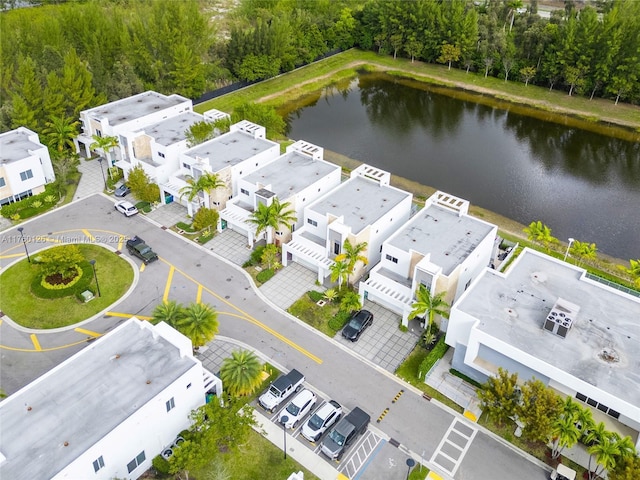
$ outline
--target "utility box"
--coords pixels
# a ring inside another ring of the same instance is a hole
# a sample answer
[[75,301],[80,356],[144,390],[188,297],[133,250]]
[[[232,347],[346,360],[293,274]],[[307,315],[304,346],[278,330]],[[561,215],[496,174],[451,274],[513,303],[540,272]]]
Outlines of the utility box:
[[81,296],[82,298],[84,303],[86,303],[94,299],[94,295],[91,291],[87,290],[83,292],[82,291]]

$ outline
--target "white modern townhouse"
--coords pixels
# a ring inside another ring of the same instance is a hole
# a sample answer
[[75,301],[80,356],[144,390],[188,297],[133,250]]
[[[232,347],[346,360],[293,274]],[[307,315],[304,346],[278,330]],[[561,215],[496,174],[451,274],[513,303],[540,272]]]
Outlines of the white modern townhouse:
[[43,192],[46,184],[56,181],[48,148],[39,141],[38,134],[24,127],[0,134],[0,205],[11,203]]
[[351,172],[350,178],[311,204],[304,208],[303,226],[293,232],[292,240],[282,246],[282,262],[285,267],[291,260],[317,272],[317,281],[322,282],[330,275],[330,268],[336,256],[342,253],[344,243],[348,239],[352,246],[366,242],[368,247],[362,254],[369,260],[367,266],[359,262],[349,281],[355,281],[363,275],[371,265],[375,265],[380,259],[380,254],[383,242],[410,218],[412,194],[394,187],[390,186],[390,173],[363,164]]
[[[205,403],[205,382],[214,377],[204,370],[200,361],[194,358],[190,340],[163,322],[155,326],[133,317],[0,403],[0,424],[2,428],[0,439],[0,478],[16,480],[65,479],[138,479],[151,465],[152,459],[172,445],[180,432],[190,426],[190,413]],[[221,393],[222,384],[218,381],[216,392]]]
[[445,342],[454,348],[453,368],[480,382],[497,373],[499,367],[517,374],[522,382],[534,377],[556,390],[559,394],[573,397],[591,408],[596,423],[603,421],[609,430],[630,436],[639,448],[638,432],[640,427],[640,298],[599,282],[583,269],[536,251],[525,249],[504,274],[487,268],[452,307]]
[[303,225],[304,209],[309,204],[340,184],[341,180],[341,167],[323,160],[323,149],[304,141],[298,141],[286,148],[286,153],[270,163],[249,174],[238,179],[238,194],[228,201],[224,210],[220,214],[219,231],[228,228],[246,235],[248,244],[252,246],[257,241],[264,238],[271,244],[272,239],[266,237],[272,235],[271,231],[261,232],[260,238],[256,238],[256,226],[248,221],[259,204],[270,205],[276,197],[281,204],[290,203],[288,210],[292,210],[298,221],[289,228],[282,226],[275,230],[275,242],[277,246],[290,241],[292,232]]
[[425,201],[425,206],[383,243],[380,262],[371,269],[368,279],[359,283],[359,292],[362,300],[369,299],[401,315],[403,325],[407,325],[417,289],[421,283],[433,294],[445,292],[445,300],[451,305],[468,287],[490,262],[498,227],[468,215],[469,201],[438,191]]
[[[198,145],[185,151],[180,154],[180,169],[164,183],[160,184],[161,195],[164,199],[170,197],[186,206],[190,215],[201,206],[222,210],[226,207],[227,201],[237,195],[239,179],[270,163],[280,156],[280,147],[278,143],[266,139],[266,128],[244,120],[232,125],[229,132]],[[181,192],[189,178],[198,179],[202,174],[214,174],[226,185],[208,193],[203,192],[191,202]]]

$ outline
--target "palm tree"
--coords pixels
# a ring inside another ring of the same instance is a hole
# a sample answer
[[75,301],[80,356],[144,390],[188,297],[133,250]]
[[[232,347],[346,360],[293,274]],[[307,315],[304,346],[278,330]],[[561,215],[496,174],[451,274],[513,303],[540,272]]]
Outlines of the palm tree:
[[253,352],[246,350],[236,350],[231,353],[231,357],[225,358],[220,371],[220,375],[226,390],[233,396],[243,396],[250,395],[261,385],[262,381],[261,373],[262,371],[262,365],[258,358]]
[[152,323],[155,324],[165,321],[164,322],[175,328],[184,316],[184,307],[175,301],[169,300],[157,305],[154,309],[152,315]]
[[[588,448],[588,452],[591,456],[589,462],[589,479],[594,480],[602,474],[606,470],[610,471],[615,467],[617,457],[621,454],[616,440],[611,435],[607,435],[597,443]],[[595,457],[597,465],[595,471],[591,472],[590,467],[591,463],[591,459],[594,455]]]
[[571,448],[578,442],[580,435],[580,431],[576,425],[573,416],[569,414],[562,414],[554,423],[552,427],[552,433],[553,437],[552,446],[552,458],[557,459],[565,448]]
[[349,275],[347,279],[349,284],[349,276],[355,271],[355,266],[359,261],[366,265],[368,264],[368,260],[366,256],[362,254],[366,250],[368,245],[366,241],[358,244],[352,245],[348,238],[344,243],[342,253],[336,256],[335,261],[346,261],[349,271]]
[[182,318],[177,321],[177,329],[191,340],[195,350],[204,345],[208,342],[211,341],[218,331],[219,325],[217,318],[217,312],[207,305],[200,303],[191,303],[184,309]]
[[75,147],[73,141],[77,134],[78,121],[72,121],[72,119],[64,116],[60,117],[52,115],[46,123],[42,133],[44,134],[47,144],[51,148],[60,152],[67,150],[73,151]]
[[583,263],[586,260],[595,260],[597,257],[597,248],[595,243],[590,244],[586,242],[582,242],[575,240],[572,244],[570,251],[573,255],[579,257],[580,259],[579,265]]
[[[594,425],[587,431],[586,431],[582,440],[583,442],[590,447],[601,442],[605,438],[611,434],[606,430],[606,425],[602,422],[597,423],[599,424]],[[591,473],[591,465],[593,458],[592,454],[589,459],[588,470]]]
[[247,220],[250,223],[256,226],[256,237],[263,231],[267,231],[267,244],[273,243],[273,231],[279,228],[280,225],[284,225],[288,228],[297,221],[294,211],[290,208],[290,202],[281,203],[276,197],[269,206],[259,203]]
[[[194,199],[199,198],[199,206],[205,205],[210,208],[210,203],[208,197],[210,192],[222,187],[226,186],[226,183],[220,179],[218,175],[210,172],[205,172],[196,179],[192,176],[188,176],[186,181],[187,185],[181,188],[179,192],[181,200],[185,195],[190,205]],[[200,199],[202,193],[206,194],[206,199]]]
[[524,231],[527,235],[528,240],[541,245],[544,245],[548,251],[550,244],[558,242],[556,238],[551,235],[551,229],[540,221],[532,222]]
[[634,260],[635,259],[631,259],[629,260],[630,264],[630,268],[625,270],[633,279],[635,284],[639,287],[640,287],[640,259]]
[[120,146],[117,137],[113,136],[105,136],[91,135],[94,142],[90,145],[90,149],[93,150],[99,149],[104,153],[104,157],[108,162],[109,167],[111,164],[109,152],[115,147]]
[[574,420],[582,436],[584,434],[593,428],[594,424],[592,413],[590,409],[585,407],[580,406],[578,411],[574,415]]
[[428,324],[426,328],[427,333],[431,331],[431,326],[436,315],[441,316],[445,318],[449,318],[449,309],[450,305],[444,300],[445,292],[441,292],[433,296],[428,288],[424,284],[420,284],[415,296],[416,300],[412,305],[412,310],[409,314],[408,319],[410,320],[418,316],[423,317],[428,315]]
[[619,452],[618,456],[618,460],[622,460],[631,459],[638,455],[633,440],[628,436],[622,437],[618,434],[614,432],[614,439]]
[[329,269],[331,273],[331,278],[330,276],[332,282],[338,281],[338,290],[341,290],[342,283],[348,279],[349,271],[348,266],[346,262],[338,261],[332,264]]

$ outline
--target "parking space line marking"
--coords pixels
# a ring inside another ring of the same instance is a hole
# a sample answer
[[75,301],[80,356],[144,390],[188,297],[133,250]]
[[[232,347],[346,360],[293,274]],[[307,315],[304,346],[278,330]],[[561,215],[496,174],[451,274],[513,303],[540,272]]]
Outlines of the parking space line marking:
[[31,334],[30,337],[36,351],[42,351],[42,349],[37,338],[36,334]]
[[106,313],[105,311],[105,316],[110,316],[122,318],[130,318],[135,316],[137,318],[141,320],[151,320],[152,318],[153,317],[134,314],[123,313],[119,312],[107,311]]
[[196,298],[196,303],[200,304],[201,302],[203,287],[200,283],[198,286],[198,288]]
[[171,265],[166,283],[164,292],[163,297],[163,302],[167,302],[168,300],[171,284],[174,273],[176,269],[173,265]]
[[141,273],[146,269],[146,265],[143,261],[140,266],[139,270]]
[[46,348],[38,350],[5,346],[6,345],[0,345],[0,349],[3,349],[11,351],[24,352],[30,353],[37,352],[46,352],[58,350],[71,347],[82,344],[88,341],[86,339],[68,344],[67,344],[54,347]]
[[92,331],[81,328],[75,328],[74,331],[94,337],[98,337],[102,336],[102,334],[97,332]]
[[97,241],[96,240],[94,236],[86,229],[82,229],[82,232],[93,242]]

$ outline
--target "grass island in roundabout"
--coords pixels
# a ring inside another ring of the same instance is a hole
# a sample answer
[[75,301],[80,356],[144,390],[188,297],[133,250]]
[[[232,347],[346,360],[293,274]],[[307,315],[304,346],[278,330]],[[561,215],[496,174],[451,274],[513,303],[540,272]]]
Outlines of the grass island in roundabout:
[[[14,322],[26,328],[39,329],[51,329],[73,325],[93,316],[113,304],[128,291],[134,280],[134,270],[130,263],[108,248],[93,244],[66,244],[48,248],[32,253],[29,260],[25,258],[8,267],[0,276],[0,282],[2,293],[0,297],[0,310]],[[87,296],[94,296],[88,301],[84,301]]]

